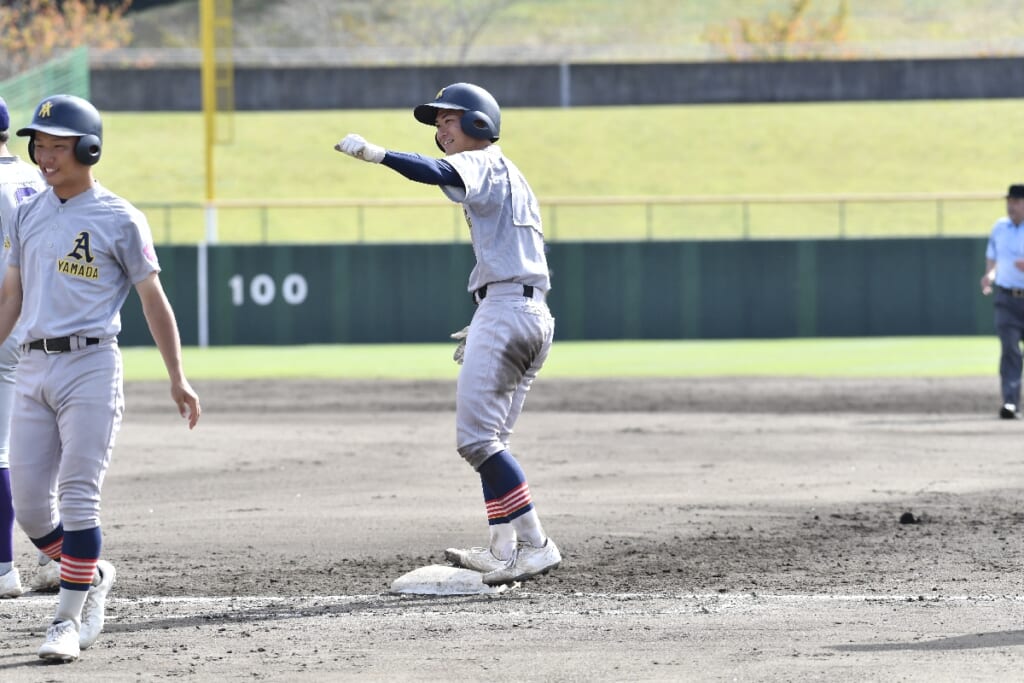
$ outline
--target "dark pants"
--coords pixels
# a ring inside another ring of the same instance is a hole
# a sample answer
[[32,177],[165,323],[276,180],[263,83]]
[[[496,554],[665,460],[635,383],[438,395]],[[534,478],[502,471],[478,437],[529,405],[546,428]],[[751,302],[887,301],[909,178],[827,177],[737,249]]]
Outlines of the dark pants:
[[1020,408],[1022,369],[1024,365],[1024,357],[1021,350],[1021,343],[1024,336],[1024,297],[1014,297],[1009,293],[997,288],[995,292],[994,312],[995,326],[1001,345],[1001,352],[999,368],[1003,403],[1011,403]]

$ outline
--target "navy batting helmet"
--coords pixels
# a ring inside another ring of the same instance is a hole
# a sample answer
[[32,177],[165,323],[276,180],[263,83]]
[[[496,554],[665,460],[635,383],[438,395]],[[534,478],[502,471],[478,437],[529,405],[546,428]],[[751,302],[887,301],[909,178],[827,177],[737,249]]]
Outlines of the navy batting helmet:
[[79,162],[86,165],[91,165],[99,162],[102,145],[102,122],[99,112],[89,101],[73,95],[61,94],[45,98],[37,106],[31,123],[17,131],[17,136],[29,136],[28,154],[34,163],[34,132],[41,132],[56,136],[67,137],[78,137],[74,149],[74,155]]
[[436,124],[437,110],[442,109],[460,110],[464,112],[461,118],[461,128],[467,135],[479,139],[487,139],[493,142],[498,140],[500,132],[500,108],[494,97],[485,89],[469,83],[454,83],[440,90],[433,101],[417,106],[414,110],[414,116],[418,121],[432,126]]

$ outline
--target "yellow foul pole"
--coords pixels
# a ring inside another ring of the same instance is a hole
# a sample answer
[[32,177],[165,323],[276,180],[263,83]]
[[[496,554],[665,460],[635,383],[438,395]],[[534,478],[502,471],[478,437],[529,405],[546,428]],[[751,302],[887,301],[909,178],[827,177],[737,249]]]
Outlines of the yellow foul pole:
[[215,195],[215,180],[214,149],[216,141],[216,115],[218,107],[216,85],[216,59],[215,0],[200,0],[200,36],[202,52],[201,79],[203,115],[204,119],[205,197],[206,241],[214,244],[217,240],[216,210],[214,205]]

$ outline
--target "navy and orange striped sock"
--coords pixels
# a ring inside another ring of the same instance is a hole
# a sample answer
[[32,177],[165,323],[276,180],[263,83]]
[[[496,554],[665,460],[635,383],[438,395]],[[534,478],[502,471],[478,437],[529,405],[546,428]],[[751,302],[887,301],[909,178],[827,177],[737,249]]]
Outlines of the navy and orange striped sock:
[[51,532],[43,537],[31,539],[32,543],[36,546],[39,551],[48,557],[53,560],[59,561],[61,557],[62,547],[64,532],[62,524],[58,524],[58,526]]
[[87,591],[92,584],[102,545],[102,536],[99,526],[91,529],[65,532],[61,557],[61,588],[79,591]]
[[481,475],[481,480],[488,521],[488,525],[495,525],[508,523],[510,521],[508,517],[504,515],[502,509],[498,506],[497,496]]
[[483,485],[489,523],[494,524],[509,522],[533,509],[533,504],[528,484],[523,471],[514,457],[508,451],[503,450],[487,459],[478,469]]

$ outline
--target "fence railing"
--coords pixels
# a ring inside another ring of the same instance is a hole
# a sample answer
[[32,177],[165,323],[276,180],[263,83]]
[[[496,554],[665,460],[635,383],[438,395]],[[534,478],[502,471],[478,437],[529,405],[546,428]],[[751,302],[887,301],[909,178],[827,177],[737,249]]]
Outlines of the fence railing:
[[[995,220],[1006,213],[1001,193],[992,192],[953,193],[689,196],[540,197],[546,237],[549,241],[618,240],[860,238],[986,235]],[[461,206],[441,199],[342,199],[223,199],[212,202],[213,213],[201,202],[135,202],[147,215],[158,243],[197,243],[206,239],[208,215],[216,215],[216,241],[229,243],[448,242],[470,241]]]

